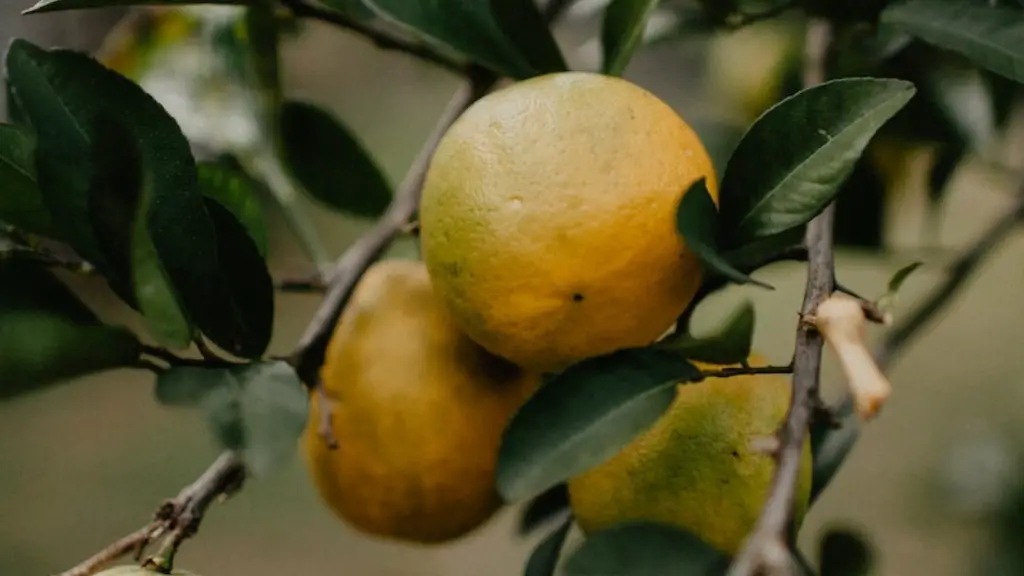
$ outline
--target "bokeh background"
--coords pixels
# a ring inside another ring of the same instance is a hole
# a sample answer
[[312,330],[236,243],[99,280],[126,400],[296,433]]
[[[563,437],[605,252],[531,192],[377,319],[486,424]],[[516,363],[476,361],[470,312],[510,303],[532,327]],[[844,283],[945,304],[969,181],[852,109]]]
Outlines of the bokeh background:
[[[1024,434],[1018,407],[1024,404],[1024,297],[1024,234],[1017,233],[995,250],[946,313],[927,326],[890,368],[895,393],[879,418],[867,426],[850,459],[806,520],[800,543],[813,559],[819,534],[831,526],[851,527],[868,536],[876,550],[879,574],[896,576],[976,574],[976,559],[987,554],[994,542],[993,516],[1019,478]],[[145,522],[154,508],[199,474],[218,452],[199,412],[161,408],[153,399],[152,374],[124,369],[82,379],[0,405],[0,575],[45,576],[67,568]],[[178,564],[205,576],[512,576],[521,573],[526,557],[541,534],[522,539],[515,534],[516,508],[508,508],[471,536],[443,547],[416,547],[371,538],[351,530],[320,504],[298,459],[271,477],[249,485],[226,504],[213,507],[197,538],[184,546]],[[309,23],[284,46],[283,63],[287,95],[312,100],[336,112],[372,152],[397,184],[459,80],[453,76],[325,25]],[[943,276],[942,265],[1009,207],[1017,183],[1011,172],[971,158],[956,172],[937,227],[929,216],[927,197],[928,147],[893,147],[879,153],[894,166],[885,187],[884,252],[843,248],[837,260],[840,281],[867,296],[881,295],[892,272],[917,259],[926,263],[900,293],[894,315],[912,308]],[[721,167],[735,139],[752,119],[744,95],[773,87],[775,65],[800,37],[770,24],[739,32],[656,44],[640,52],[625,75],[664,98],[700,131]],[[774,293],[736,286],[713,297],[697,311],[696,329],[710,329],[742,299],[753,300],[757,311],[756,347],[775,361],[788,361],[803,287],[803,266],[779,263],[758,274],[778,287]],[[3,0],[0,10],[0,40],[23,36],[41,44],[96,50],[108,27],[125,12],[94,11],[23,17],[26,0]],[[280,295],[273,352],[288,352],[318,304],[316,294]],[[307,212],[334,257],[372,223],[342,216],[306,201]],[[272,224],[271,268],[277,277],[301,276],[313,271],[278,214],[268,211]],[[576,16],[559,27],[558,38],[575,68],[595,67],[594,19]],[[1024,167],[1024,114],[1017,110],[996,155],[1009,168]],[[115,319],[124,314],[93,279],[67,278],[98,308]],[[834,399],[843,385],[829,356],[823,382]],[[411,243],[400,243],[388,257],[414,256]]]

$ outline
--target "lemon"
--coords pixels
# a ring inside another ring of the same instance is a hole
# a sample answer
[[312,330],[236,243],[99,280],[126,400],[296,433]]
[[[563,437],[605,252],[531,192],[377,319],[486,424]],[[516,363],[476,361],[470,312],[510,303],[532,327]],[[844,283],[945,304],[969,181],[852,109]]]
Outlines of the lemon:
[[424,543],[440,543],[460,537],[486,522],[502,504],[494,483],[502,428],[540,382],[539,375],[531,374],[491,354],[460,332],[433,292],[424,263],[407,260],[388,260],[372,266],[359,282],[331,338],[321,375],[324,391],[333,404],[332,425],[339,446],[332,451],[316,433],[321,420],[321,399],[314,393],[308,425],[301,442],[306,465],[319,495],[339,517],[366,533],[396,540]]
[[556,371],[584,358],[652,342],[662,335],[689,303],[701,283],[703,271],[696,257],[688,250],[676,228],[676,206],[689,187],[702,177],[717,204],[717,183],[712,163],[697,134],[670,106],[643,88],[620,78],[586,72],[566,72],[541,76],[512,84],[477,101],[447,130],[433,156],[424,183],[419,222],[423,255],[434,286],[462,329],[483,347],[519,365],[538,371]]
[[[773,436],[785,418],[791,394],[790,378],[782,375],[747,375],[719,378],[679,386],[677,398],[660,420],[614,457],[571,480],[568,485],[572,508],[581,529],[588,534],[631,519],[670,523],[685,529],[728,554],[735,554],[755,523],[768,495],[775,465],[773,458],[752,446],[757,439]],[[793,514],[798,527],[808,507],[811,482],[811,454],[809,440],[804,446]],[[761,356],[751,355],[750,366],[766,365]],[[718,367],[699,363],[702,371]]]

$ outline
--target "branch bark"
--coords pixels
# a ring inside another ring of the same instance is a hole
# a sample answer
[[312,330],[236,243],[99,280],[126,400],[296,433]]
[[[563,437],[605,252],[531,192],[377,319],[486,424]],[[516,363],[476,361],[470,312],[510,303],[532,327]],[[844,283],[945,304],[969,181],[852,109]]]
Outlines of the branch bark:
[[[796,481],[799,473],[804,442],[808,436],[810,422],[820,402],[819,385],[823,340],[820,334],[801,320],[797,330],[792,395],[785,421],[779,432],[779,449],[776,455],[777,463],[768,498],[757,523],[727,572],[727,576],[749,576],[762,573],[781,576],[793,573],[787,542],[787,533],[793,508]],[[809,223],[805,238],[808,254],[808,274],[801,316],[811,314],[820,302],[829,296],[834,288],[833,224],[835,207],[833,203]],[[825,61],[831,41],[832,32],[830,22],[813,18],[808,24],[805,51],[804,87],[809,87],[823,82],[825,77]]]

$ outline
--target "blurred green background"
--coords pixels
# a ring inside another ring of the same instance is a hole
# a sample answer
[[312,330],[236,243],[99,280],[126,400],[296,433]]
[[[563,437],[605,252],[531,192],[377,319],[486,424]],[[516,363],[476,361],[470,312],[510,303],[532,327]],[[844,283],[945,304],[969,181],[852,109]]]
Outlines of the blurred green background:
[[[828,526],[843,525],[865,532],[878,550],[878,575],[971,575],[973,562],[992,542],[991,512],[1019,476],[1024,434],[1017,411],[1024,400],[1024,297],[1024,234],[1017,233],[992,254],[961,296],[891,366],[895,393],[806,521],[800,541],[812,558],[818,535]],[[0,575],[44,576],[62,571],[147,521],[153,509],[200,473],[217,453],[200,413],[162,408],[154,402],[150,373],[124,370],[87,378],[0,405]],[[515,535],[516,508],[508,508],[472,536],[443,547],[414,547],[357,534],[321,506],[297,458],[271,478],[253,482],[226,504],[212,508],[197,538],[184,546],[178,564],[205,576],[343,575],[348,576],[510,576],[521,574],[526,557],[541,534],[523,540]],[[287,93],[328,106],[355,131],[397,184],[458,82],[453,76],[326,26],[309,23],[284,52]],[[840,281],[867,296],[879,296],[892,272],[918,258],[927,265],[908,281],[895,309],[896,321],[942,278],[942,265],[1009,206],[1016,181],[980,161],[969,161],[956,173],[937,234],[925,235],[927,150],[917,150],[888,189],[884,229],[888,248],[884,255],[844,249],[837,260]],[[697,127],[720,162],[748,121],[737,102],[721,96],[743,82],[764,85],[772,60],[771,26],[705,41],[670,42],[648,48],[638,55],[625,76],[658,94]],[[743,298],[752,299],[759,315],[755,346],[780,364],[789,359],[803,286],[803,266],[782,263],[759,273],[778,290],[733,287],[713,297],[697,311],[696,330],[710,329]],[[45,43],[94,48],[111,14],[18,17],[21,1],[7,0],[0,10],[0,37],[23,36]],[[288,352],[317,306],[318,295],[280,295],[273,353]],[[371,223],[336,215],[307,202],[306,207],[332,255],[338,255]],[[273,214],[271,267],[278,278],[302,276],[313,271],[278,216]],[[575,67],[594,66],[593,23],[571,20],[559,30],[559,39]],[[1024,166],[1024,115],[1018,110],[1001,156],[1014,167]],[[69,278],[95,306],[115,318],[124,313],[92,279]],[[828,355],[824,381],[832,399],[843,389],[832,358]],[[397,245],[390,256],[409,257],[415,248],[408,242]]]

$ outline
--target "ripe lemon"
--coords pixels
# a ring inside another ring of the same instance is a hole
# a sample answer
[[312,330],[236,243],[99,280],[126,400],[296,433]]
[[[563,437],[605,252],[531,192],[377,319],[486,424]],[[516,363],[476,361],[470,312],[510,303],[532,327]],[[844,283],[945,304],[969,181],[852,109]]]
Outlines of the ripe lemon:
[[339,445],[332,451],[317,434],[322,400],[314,393],[308,424],[301,443],[305,461],[318,493],[335,513],[361,531],[391,539],[425,543],[439,543],[462,536],[487,521],[502,503],[494,485],[497,456],[502,432],[508,420],[538,385],[541,379],[489,353],[460,332],[432,291],[425,266],[420,261],[390,260],[375,264],[361,279],[332,336],[321,375],[325,393],[333,402],[332,426]]
[[[587,534],[627,520],[644,520],[668,523],[682,527],[728,554],[734,554],[755,524],[767,496],[774,469],[774,458],[753,448],[751,441],[774,434],[786,415],[791,393],[790,377],[780,375],[753,375],[706,379],[700,383],[680,385],[677,398],[662,418],[613,458],[569,481],[568,486],[572,508],[581,529]],[[809,505],[811,478],[811,457],[809,440],[804,447],[793,515],[798,527]],[[753,354],[750,365],[766,365],[762,358]],[[702,371],[717,367],[702,363]]]
[[670,106],[640,87],[620,78],[585,72],[564,72],[532,78],[491,93],[471,106],[442,137],[426,174],[420,213],[421,247],[435,288],[468,335],[489,350],[523,367],[553,372],[582,359],[629,347],[646,345],[661,336],[692,299],[703,278],[699,261],[686,247],[675,226],[677,204],[690,185],[702,177],[717,204],[717,184],[711,160],[696,133]]

